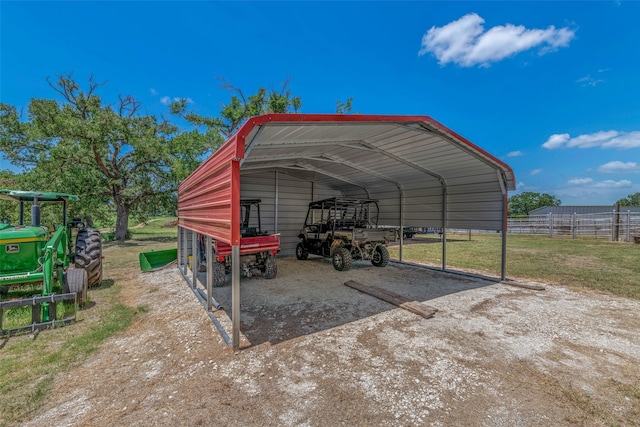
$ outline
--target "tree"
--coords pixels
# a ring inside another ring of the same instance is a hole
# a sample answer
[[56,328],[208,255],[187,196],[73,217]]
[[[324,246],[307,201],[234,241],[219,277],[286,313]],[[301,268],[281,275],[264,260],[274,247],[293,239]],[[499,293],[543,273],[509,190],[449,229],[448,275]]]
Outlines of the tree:
[[626,197],[621,199],[617,201],[614,205],[625,206],[640,206],[640,193],[634,193],[636,194],[631,194]]
[[524,192],[510,197],[508,201],[509,205],[508,214],[510,216],[527,216],[532,211],[539,208],[547,206],[561,206],[561,201],[555,197],[545,193],[528,192]]
[[122,241],[126,237],[130,213],[144,214],[150,206],[165,205],[174,201],[178,183],[198,165],[202,156],[222,142],[220,137],[209,139],[197,131],[183,132],[163,118],[141,113],[141,105],[134,97],[121,95],[113,107],[103,102],[95,91],[105,83],[98,83],[90,76],[87,90],[83,91],[74,80],[72,73],[58,76],[56,83],[47,80],[50,86],[58,95],[58,99],[31,99],[27,121],[21,121],[15,107],[0,103],[0,148],[14,164],[32,169],[31,178],[39,184],[38,189],[76,193],[82,196],[84,208],[90,216],[107,206],[116,212],[115,239]]
[[350,113],[352,112],[352,108],[353,98],[348,98],[344,103],[340,100],[336,101],[336,113],[341,114]]
[[262,87],[253,95],[245,96],[242,90],[234,86],[225,80],[222,80],[222,87],[228,90],[232,93],[230,102],[223,106],[219,117],[208,117],[186,111],[187,105],[187,99],[182,99],[171,104],[170,113],[181,116],[195,126],[205,126],[209,135],[220,133],[227,139],[236,132],[249,117],[269,113],[276,113],[299,112],[302,105],[301,97],[293,96],[287,88],[289,81],[285,81],[278,92],[273,88],[269,91]]

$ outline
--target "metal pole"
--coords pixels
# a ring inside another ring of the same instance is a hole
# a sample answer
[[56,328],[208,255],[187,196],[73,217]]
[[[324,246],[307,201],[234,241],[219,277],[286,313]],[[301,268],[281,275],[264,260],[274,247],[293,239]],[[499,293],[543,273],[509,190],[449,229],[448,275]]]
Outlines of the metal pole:
[[626,241],[629,242],[631,241],[631,236],[630,232],[631,228],[631,212],[629,209],[627,212],[627,225],[626,232],[627,230],[626,237]]
[[213,267],[214,263],[212,245],[212,240],[211,236],[207,236],[205,244],[206,244],[206,261],[205,259],[207,276],[206,278],[207,288],[207,311],[212,311],[212,299]]
[[189,230],[185,229],[183,229],[183,248],[184,246],[183,255],[183,273],[185,277],[188,275],[188,251],[189,253],[188,244],[188,238]]
[[506,267],[507,245],[508,217],[508,198],[505,192],[503,199],[503,216],[502,233],[501,264],[501,280],[505,280],[506,276]]
[[277,169],[275,172],[275,202],[274,223],[275,221],[274,229],[274,233],[278,234],[278,221],[279,199],[279,173]]
[[195,288],[196,286],[197,274],[196,269],[197,247],[198,242],[197,239],[197,233],[194,231],[191,232],[192,240],[192,257],[191,261],[192,279],[192,287]]
[[399,256],[399,260],[402,264],[403,260],[403,254],[404,234],[403,213],[403,204],[404,200],[403,193],[402,189],[398,189],[400,190],[400,231],[399,235],[400,239]]
[[572,216],[572,223],[571,227],[572,229],[572,238],[575,239],[576,239],[577,232],[576,227],[577,229],[577,214],[575,211]]
[[448,215],[447,210],[447,188],[443,186],[443,210],[442,233],[442,271],[446,270],[446,237],[447,215]]
[[239,351],[240,329],[240,265],[239,261],[240,249],[239,245],[232,246],[232,326],[232,344],[234,352]]
[[182,260],[182,229],[183,228],[178,225],[177,230],[177,261],[178,261],[177,265],[179,270],[181,269],[180,264]]
[[549,218],[548,224],[549,228],[549,236],[550,238],[553,237],[553,215],[551,212],[548,214]]

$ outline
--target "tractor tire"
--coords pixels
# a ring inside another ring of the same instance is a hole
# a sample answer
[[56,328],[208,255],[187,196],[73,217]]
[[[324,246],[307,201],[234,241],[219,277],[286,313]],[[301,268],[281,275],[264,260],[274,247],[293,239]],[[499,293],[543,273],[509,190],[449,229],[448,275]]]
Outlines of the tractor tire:
[[272,279],[276,277],[277,273],[277,262],[275,256],[271,255],[270,255],[266,258],[264,267],[265,267],[264,273],[263,277],[266,279]]
[[223,263],[213,261],[213,287],[223,287],[226,279],[226,274],[225,267]]
[[375,248],[373,256],[371,262],[373,266],[380,267],[384,267],[388,264],[389,260],[389,254],[388,250],[386,246],[380,244]]
[[296,258],[299,260],[307,260],[309,255],[309,253],[303,243],[301,241],[296,247]]
[[339,271],[346,271],[350,269],[352,264],[352,258],[351,254],[349,250],[343,247],[336,249],[332,257],[332,262],[335,269]]
[[98,230],[86,228],[79,231],[76,240],[76,247],[74,260],[76,268],[84,269],[87,274],[89,288],[100,284],[102,280],[102,253],[101,236]]
[[74,269],[69,269],[64,277],[64,283],[63,287],[65,293],[75,293],[77,296],[78,305],[82,307],[86,304],[88,295],[88,277],[86,271],[81,268],[72,268]]

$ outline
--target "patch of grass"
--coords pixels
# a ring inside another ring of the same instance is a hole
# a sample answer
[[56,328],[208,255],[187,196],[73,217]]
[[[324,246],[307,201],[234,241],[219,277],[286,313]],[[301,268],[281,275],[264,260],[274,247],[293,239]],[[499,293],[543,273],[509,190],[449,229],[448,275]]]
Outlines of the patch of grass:
[[[78,322],[61,328],[43,331],[33,340],[26,335],[0,340],[0,426],[16,425],[31,418],[41,408],[53,386],[56,377],[79,366],[88,356],[97,351],[104,341],[125,331],[135,320],[139,314],[148,312],[149,306],[130,307],[122,303],[122,291],[132,280],[132,268],[138,270],[138,252],[176,247],[177,228],[165,229],[160,226],[173,218],[164,218],[152,222],[149,229],[143,227],[133,233],[135,239],[124,243],[110,242],[103,244],[103,255],[104,279],[101,285],[89,290],[92,307],[78,312]],[[14,289],[21,297],[29,293],[38,293],[42,290],[38,286],[30,288]],[[7,298],[16,297],[12,289]],[[26,315],[30,318],[30,306]],[[57,307],[60,314],[62,304]],[[2,327],[8,327],[5,321]]]
[[[507,235],[507,277],[528,279],[548,283],[559,284],[577,288],[588,288],[633,298],[640,300],[640,247],[634,244],[618,243],[595,239],[578,239],[550,238],[542,236]],[[501,244],[501,236],[489,234],[473,234],[470,240],[467,234],[447,234],[447,268],[468,270],[496,276],[500,276]],[[403,246],[403,261],[429,264],[438,267],[442,266],[442,243],[433,239],[425,243],[415,243]],[[399,259],[399,248],[396,246],[389,248],[392,258]]]
[[[2,358],[0,364],[0,425],[11,425],[25,420],[44,402],[53,382],[55,375],[76,366],[90,354],[97,350],[102,342],[127,328],[133,321],[138,311],[136,309],[115,303],[101,319],[79,334],[73,334],[70,330],[79,325],[71,325],[59,330],[47,331],[42,332],[35,341],[22,336],[14,345],[8,345],[2,351]],[[52,340],[63,338],[57,345],[51,346]]]

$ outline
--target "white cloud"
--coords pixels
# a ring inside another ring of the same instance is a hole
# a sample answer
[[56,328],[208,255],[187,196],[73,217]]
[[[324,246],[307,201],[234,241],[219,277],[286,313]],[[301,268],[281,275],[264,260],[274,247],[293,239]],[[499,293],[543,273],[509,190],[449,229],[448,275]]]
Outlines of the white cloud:
[[[169,105],[173,102],[177,102],[184,98],[182,98],[176,97],[172,98],[168,96],[163,96],[160,100],[161,103],[165,105]],[[194,103],[194,101],[190,98],[185,98],[188,104]]]
[[595,188],[601,188],[605,189],[620,188],[630,187],[633,183],[629,180],[624,179],[619,181],[607,180],[594,183],[593,186]]
[[583,185],[588,184],[593,182],[593,179],[589,178],[576,178],[568,181],[569,184],[574,185]]
[[157,89],[156,91],[154,88],[150,88],[149,90],[152,95],[158,95]]
[[635,162],[630,162],[612,161],[598,167],[598,172],[605,173],[640,173],[640,165]]
[[582,87],[590,86],[594,87],[603,82],[604,82],[604,79],[597,79],[591,76],[592,75],[588,75],[586,76],[581,78],[577,80],[577,83],[580,83]]
[[431,53],[435,55],[441,65],[452,62],[464,67],[470,67],[476,65],[487,66],[491,63],[530,49],[539,46],[541,55],[568,45],[575,35],[575,31],[565,27],[560,29],[550,26],[546,29],[528,29],[520,25],[507,24],[493,27],[485,31],[484,26],[484,19],[475,13],[471,13],[441,27],[434,26],[423,35],[419,56]]
[[523,152],[518,150],[519,151],[514,151],[507,153],[506,157],[516,157],[524,155],[524,153]]
[[632,181],[624,179],[619,181],[608,180],[600,181],[595,181],[591,178],[575,178],[568,181],[568,184],[577,186],[581,186],[586,188],[597,189],[613,189],[629,187],[632,185]]
[[565,133],[566,134],[555,134],[551,135],[547,141],[543,144],[543,148],[552,149],[558,148],[563,146],[570,138],[570,135]]
[[608,131],[600,131],[595,133],[580,135],[572,139],[569,134],[552,134],[547,141],[541,146],[551,150],[558,148],[590,148],[594,147],[626,149],[636,148],[640,148],[640,131],[626,132],[612,130]]
[[532,170],[531,170],[529,174],[532,175],[530,176],[536,175],[542,172],[544,170],[542,169],[534,169]]

